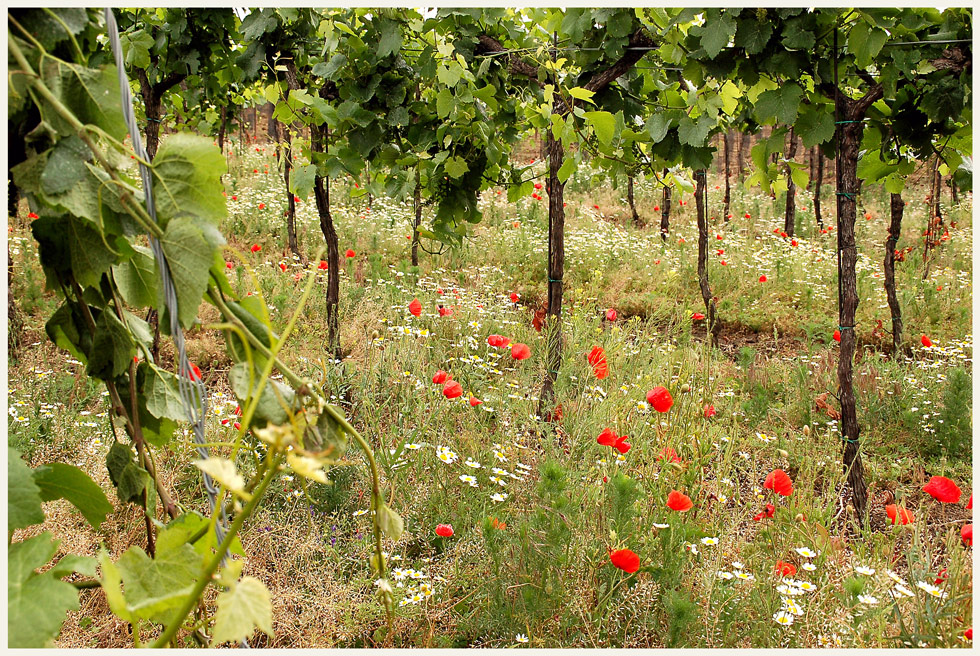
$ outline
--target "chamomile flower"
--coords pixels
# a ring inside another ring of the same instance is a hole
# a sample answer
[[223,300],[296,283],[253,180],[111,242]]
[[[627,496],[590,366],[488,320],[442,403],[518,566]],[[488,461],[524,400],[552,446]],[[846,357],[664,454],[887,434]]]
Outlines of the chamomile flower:
[[901,584],[896,584],[894,589],[890,590],[890,594],[895,598],[901,598],[914,597],[914,592],[905,586]]
[[460,475],[459,480],[470,485],[472,487],[478,487],[478,484],[474,476],[468,475]]
[[495,493],[491,495],[491,499],[495,502],[501,502],[507,499],[509,495],[506,493]]
[[869,595],[859,595],[858,599],[860,603],[871,606],[876,605],[880,602],[876,597]]
[[464,464],[469,467],[472,468],[477,469],[482,467],[482,466],[479,462],[475,461],[468,457]]
[[421,448],[423,444],[419,443],[406,443],[404,447],[405,449],[410,450],[417,450]]
[[735,577],[741,580],[745,581],[749,581],[754,580],[754,575],[748,572],[742,571],[744,570],[740,570],[735,573]]
[[807,547],[801,547],[794,550],[801,556],[807,558],[815,558],[819,553]]
[[806,571],[814,571],[818,568],[813,563],[807,562],[802,564],[802,569]]
[[530,642],[529,641],[529,639],[527,635],[523,634],[517,634],[515,637],[515,641],[522,644]]
[[936,586],[923,581],[917,581],[916,587],[935,597],[942,599],[948,597],[947,593]]
[[353,512],[352,514],[355,518],[356,517],[364,515],[368,513],[368,510],[364,509],[361,510],[358,510]]
[[793,624],[795,619],[793,615],[785,610],[781,610],[773,615],[773,619],[776,623],[787,627]]
[[854,568],[854,571],[860,574],[867,576],[871,576],[877,571],[873,568],[863,566],[858,566]]
[[724,580],[730,580],[734,578],[734,574],[730,572],[726,571],[717,571],[716,576]]
[[701,543],[706,546],[710,546],[717,545],[719,541],[718,538],[712,537],[706,537],[701,539]]

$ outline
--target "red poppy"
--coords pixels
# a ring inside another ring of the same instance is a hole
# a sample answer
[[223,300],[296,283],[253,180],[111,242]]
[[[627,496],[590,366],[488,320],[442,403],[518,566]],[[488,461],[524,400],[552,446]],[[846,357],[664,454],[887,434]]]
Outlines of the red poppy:
[[31,219],[35,219],[39,218],[37,214],[33,212],[31,212],[28,214],[28,218]]
[[234,264],[232,262],[228,261],[227,263],[226,261],[226,268],[228,269],[232,269],[234,268]]
[[327,270],[328,268],[328,263],[325,261],[321,260],[318,265],[318,269],[323,270]]
[[494,334],[489,336],[487,340],[488,344],[493,347],[504,347],[510,345],[510,339],[506,337],[499,335]]
[[836,329],[833,334],[833,339],[837,342],[841,342],[841,331],[838,329]]
[[749,219],[751,218],[751,214],[749,213],[745,213],[744,218]]
[[721,260],[720,263],[722,266],[726,266],[727,262],[725,260]]
[[603,347],[595,346],[588,356],[588,362],[593,368],[594,373],[598,379],[602,379],[606,378],[609,372],[606,358]]
[[767,278],[764,274],[759,277],[759,282],[761,283],[765,283],[767,280]]
[[538,190],[542,189],[543,184],[537,183],[535,184],[534,185],[534,189]]
[[416,298],[409,304],[408,308],[411,314],[417,317],[420,316],[422,307],[421,304],[417,298]]
[[653,209],[655,212],[660,211],[660,207],[657,205],[655,205],[655,207]]
[[510,300],[511,302],[516,304],[519,300],[519,296],[516,292],[512,292],[510,295]]
[[617,320],[617,311],[612,308],[608,308],[605,314],[607,321],[614,322]]
[[261,246],[257,244],[253,244],[251,248],[251,253],[255,253],[260,251],[262,247]]
[[265,204],[263,203],[259,203],[258,208],[260,210],[264,210],[265,208]]
[[716,415],[717,413],[713,405],[706,405],[704,409],[704,417],[709,418]]
[[438,308],[438,312],[439,316],[448,316],[452,315],[452,310],[444,307],[445,306],[439,305]]
[[445,371],[440,369],[435,374],[432,379],[432,382],[436,384],[442,384],[451,379],[451,375]]
[[886,514],[891,520],[892,524],[905,525],[913,523],[915,519],[913,514],[907,509],[903,507],[899,507],[894,504],[890,504],[885,507]]
[[287,265],[284,263],[280,263],[279,266],[280,270],[284,272],[287,270]]
[[774,516],[775,506],[772,504],[766,504],[765,510],[753,517],[753,521],[760,521],[765,518],[771,518]]
[[933,476],[923,490],[939,502],[946,503],[957,503],[961,497],[961,491],[953,481],[945,477],[939,476]]
[[202,380],[202,376],[201,371],[197,365],[192,363],[191,365],[190,378],[193,381],[198,381]]
[[972,509],[972,493],[971,495],[968,502],[968,503],[966,507],[968,509]]
[[938,586],[947,580],[948,576],[947,577],[948,571],[946,567],[938,573],[937,577],[934,582],[934,585]]
[[459,397],[463,394],[462,386],[457,382],[450,379],[444,384],[443,393],[446,398],[451,399]]
[[435,530],[436,535],[443,537],[451,537],[454,535],[454,531],[451,525],[443,524],[438,524]]
[[594,209],[598,210],[600,209],[598,205],[596,204],[593,205]]
[[775,570],[783,577],[790,576],[794,576],[796,573],[796,568],[793,564],[778,560],[775,566]]
[[614,447],[616,441],[618,436],[613,429],[607,427],[601,432],[597,438],[597,443],[604,446]]
[[351,249],[347,249],[345,256],[348,258],[352,258],[356,255],[355,251]]
[[786,238],[788,236],[786,232],[784,231],[780,231],[780,233],[779,233],[782,238]]
[[780,469],[776,469],[768,475],[764,483],[764,488],[769,489],[782,496],[790,496],[793,491],[793,485],[792,481],[788,475]]
[[237,201],[237,195],[233,195],[232,198],[233,201]]
[[618,437],[615,442],[612,446],[616,449],[622,454],[626,454],[631,448],[631,445],[626,442],[627,439],[629,439],[627,435],[623,435]]
[[612,564],[619,569],[630,574],[634,573],[640,568],[640,560],[638,555],[629,549],[623,549],[614,551],[609,554]]
[[964,632],[964,637],[968,640],[972,642],[972,627],[971,627]]
[[791,246],[793,247],[797,247],[798,245],[798,244],[797,240],[793,239],[791,242]]
[[718,248],[720,249],[716,249],[716,253],[718,256],[722,256],[724,253],[724,249]]
[[693,504],[690,498],[686,495],[678,491],[674,490],[669,493],[667,500],[667,507],[678,512],[685,512],[692,508]]
[[927,336],[922,334],[921,338],[921,342],[924,347],[930,347],[933,345],[931,339]]
[[256,167],[254,170],[253,168],[253,173],[258,173],[258,169]]
[[697,312],[692,315],[692,320],[696,321],[700,321],[705,319],[706,318],[704,314],[699,312]]
[[471,396],[469,399],[469,404],[473,407],[475,407],[483,403],[482,401],[476,398]]
[[240,430],[241,428],[241,424],[238,422],[234,422],[233,426],[235,430]]
[[716,237],[717,240],[722,240],[723,238],[724,237],[720,234],[717,234]]
[[668,462],[681,463],[682,461],[675,451],[671,447],[666,447],[657,454],[656,459],[658,461],[666,460]]
[[961,530],[961,538],[966,546],[972,546],[972,523],[963,526]]
[[522,343],[514,343],[511,349],[512,358],[516,360],[521,360],[529,358],[531,354],[529,346]]
[[651,390],[646,393],[646,400],[657,412],[664,413],[668,411],[673,406],[673,400],[671,395],[665,387],[659,386]]

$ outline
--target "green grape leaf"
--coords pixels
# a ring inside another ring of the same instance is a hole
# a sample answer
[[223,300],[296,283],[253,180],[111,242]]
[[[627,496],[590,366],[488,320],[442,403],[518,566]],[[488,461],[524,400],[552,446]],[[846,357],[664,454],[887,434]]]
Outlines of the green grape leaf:
[[469,167],[463,158],[457,156],[453,156],[446,159],[443,167],[452,178],[456,179],[460,178],[463,174],[469,171]]
[[606,111],[590,111],[584,113],[584,117],[587,124],[592,126],[600,143],[607,146],[610,145],[614,137],[616,124],[615,116],[611,113]]
[[660,112],[655,112],[650,115],[645,124],[645,128],[651,139],[654,144],[661,142],[665,137],[670,127],[671,120]]
[[71,136],[60,140],[50,154],[40,178],[41,188],[44,194],[53,195],[64,193],[74,185],[88,176],[88,170],[84,163],[91,159],[92,155],[88,146],[78,136]]
[[[276,381],[269,380],[264,387],[258,401],[253,420],[259,423],[268,422],[274,425],[283,425],[289,421],[289,416],[283,406],[292,407],[295,399],[295,393],[291,388]],[[248,363],[242,362],[233,366],[228,375],[232,388],[242,407],[257,387],[259,378],[258,373],[254,377],[254,383],[250,386]]]
[[100,234],[86,222],[71,216],[67,222],[68,232],[68,245],[70,254],[72,271],[79,284],[83,286],[98,286],[102,274],[108,271],[111,265],[116,262],[117,256],[108,249]]
[[[47,87],[62,104],[84,124],[95,124],[120,142],[125,138],[127,130],[122,111],[116,65],[107,65],[98,70],[84,67],[53,58],[45,58],[41,75]],[[40,105],[42,116],[63,136],[75,136],[77,132],[46,99],[42,98]]]
[[229,586],[227,591],[219,593],[216,600],[215,622],[212,634],[212,647],[228,642],[237,642],[251,637],[257,628],[270,637],[274,636],[272,624],[272,607],[270,593],[263,583],[254,577],[247,576]]
[[764,91],[759,96],[755,104],[755,114],[761,123],[766,124],[774,121],[788,125],[795,124],[803,91],[801,87],[795,82],[789,82],[776,89]]
[[855,62],[858,67],[865,68],[870,65],[881,50],[888,36],[885,30],[872,26],[862,20],[854,25],[849,32],[847,48],[855,57]]
[[387,536],[396,541],[400,538],[404,531],[404,522],[398,513],[382,502],[381,507],[378,512],[378,519],[380,528]]
[[596,93],[581,87],[573,87],[567,92],[574,98],[595,104],[592,99]]
[[380,34],[378,44],[377,57],[380,59],[398,51],[401,46],[402,38],[398,22],[387,19],[381,19]]
[[159,223],[166,228],[174,217],[190,215],[203,218],[214,224],[227,216],[226,202],[222,192],[221,176],[226,172],[226,159],[210,139],[184,132],[178,132],[163,141],[152,163],[154,176],[153,191]]
[[50,571],[37,575],[34,570],[46,564],[56,552],[58,543],[48,531],[24,541],[11,544],[8,550],[8,633],[7,648],[36,648],[45,646],[59,634],[68,611],[79,609],[78,592],[75,587],[59,579]]
[[84,326],[80,326],[81,318],[75,315],[73,305],[66,300],[45,324],[45,331],[49,338],[59,347],[66,350],[83,363],[88,362],[85,352],[91,343],[89,339],[87,345],[83,345],[82,335],[88,335],[87,330],[84,330]]
[[566,157],[563,162],[557,173],[557,176],[560,183],[564,184],[577,169],[577,163],[574,157]]
[[42,500],[39,489],[33,479],[33,472],[22,459],[19,452],[8,446],[8,532],[43,522],[45,518],[41,506]]
[[64,498],[78,509],[90,524],[97,529],[113,509],[102,489],[84,472],[76,467],[62,463],[52,463],[38,468],[34,471],[33,478],[40,491],[41,501],[49,501]]
[[141,308],[153,305],[156,299],[156,290],[157,282],[156,264],[151,251],[145,247],[134,244],[135,255],[121,263],[112,266],[113,278],[124,301],[132,307]]
[[110,380],[125,372],[136,353],[136,347],[128,328],[124,323],[117,318],[114,312],[108,310],[101,313],[96,323],[96,330],[92,347],[88,355],[87,374],[103,380]]
[[303,200],[307,199],[313,188],[316,175],[316,166],[312,164],[296,166],[290,173],[290,191]]
[[[193,511],[187,511],[169,522],[164,529],[158,533],[156,545],[157,555],[179,548],[196,535],[200,536],[191,544],[202,557],[210,556],[217,547],[217,539],[213,530],[203,530],[210,524],[209,519]],[[239,537],[236,535],[229,548],[229,553],[244,557],[245,553]]]
[[120,558],[116,564],[121,574],[125,592],[124,597],[127,608],[131,614],[166,625],[174,621],[174,610],[186,600],[200,574],[204,559],[188,544],[159,554],[152,560],[139,546],[131,546]]
[[[198,220],[188,217],[180,217],[169,221],[160,242],[168,262],[178,301],[178,317],[182,326],[187,329],[193,324],[207,284],[214,250],[206,238],[201,228],[196,224]],[[163,306],[162,299],[158,299],[158,308]],[[161,316],[161,326],[165,322]]]
[[737,30],[734,41],[736,47],[745,48],[746,54],[753,55],[761,53],[767,44],[772,34],[773,30],[772,23],[765,21],[760,21],[755,16],[744,19],[739,19],[737,23]]
[[827,142],[833,138],[835,131],[833,112],[829,105],[818,105],[808,104],[802,106],[798,119],[794,127],[795,133],[801,137],[804,147],[809,148]]
[[90,577],[95,577],[97,564],[97,560],[92,557],[73,554],[68,554],[59,560],[48,572],[54,577],[59,578],[75,573]]
[[696,122],[686,116],[680,119],[677,131],[680,143],[696,147],[703,146],[709,132],[717,122],[707,115],[702,115]]
[[[700,44],[710,59],[714,59],[727,45],[736,32],[736,25],[735,18],[729,13],[717,14],[718,10],[708,10],[709,16],[701,32]],[[709,15],[715,12],[715,16]]]
[[185,421],[187,417],[179,390],[179,385],[177,376],[148,362],[140,363],[141,368],[145,368],[145,380],[143,392],[146,400],[146,409],[153,417],[170,419],[174,421]]

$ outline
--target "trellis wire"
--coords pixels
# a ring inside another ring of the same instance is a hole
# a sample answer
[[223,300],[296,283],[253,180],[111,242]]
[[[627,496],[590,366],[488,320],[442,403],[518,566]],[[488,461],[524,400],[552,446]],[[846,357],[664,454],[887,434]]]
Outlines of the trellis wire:
[[[198,455],[203,459],[209,458],[208,449],[203,445],[205,441],[204,424],[207,413],[207,401],[203,381],[193,375],[186,351],[183,333],[178,320],[177,298],[167,259],[159,241],[152,234],[147,236],[159,269],[161,283],[163,287],[165,306],[169,314],[171,334],[178,354],[178,386],[184,409],[192,429]],[[125,71],[117,24],[111,9],[105,8],[108,36],[117,67],[123,115],[132,139],[133,148],[138,158],[147,212],[153,221],[157,221],[152,188],[152,173],[145,163],[149,158],[141,139],[133,108],[133,101]],[[208,473],[203,473],[204,488],[207,492],[211,514],[215,511],[218,490]],[[220,516],[214,527],[218,545],[225,539],[227,526],[227,515],[224,508],[219,508]],[[224,566],[228,554],[221,560]]]

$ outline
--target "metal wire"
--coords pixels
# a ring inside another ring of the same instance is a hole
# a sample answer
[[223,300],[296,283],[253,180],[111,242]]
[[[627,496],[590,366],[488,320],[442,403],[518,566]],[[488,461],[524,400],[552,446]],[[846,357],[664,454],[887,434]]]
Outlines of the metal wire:
[[[192,370],[186,351],[184,336],[178,320],[178,301],[167,258],[158,240],[148,234],[151,249],[157,262],[163,291],[165,306],[169,313],[170,329],[177,353],[178,367],[178,386],[184,409],[192,429],[197,453],[201,459],[209,458],[209,452],[205,445],[205,419],[207,415],[207,399],[203,382],[199,377],[192,376]],[[132,139],[133,150],[140,160],[139,167],[144,190],[146,210],[153,221],[157,220],[152,188],[152,173],[144,163],[149,157],[142,142],[133,107],[133,100],[125,70],[117,23],[110,8],[105,8],[105,14],[109,41],[117,67],[123,116]],[[207,473],[203,473],[203,481],[211,513],[215,513],[218,489],[214,481]],[[222,543],[226,535],[228,517],[222,506],[218,508],[219,520],[215,525],[215,536],[218,544]],[[222,567],[227,563],[227,552],[222,559]],[[247,648],[248,644],[243,641],[242,646]]]

